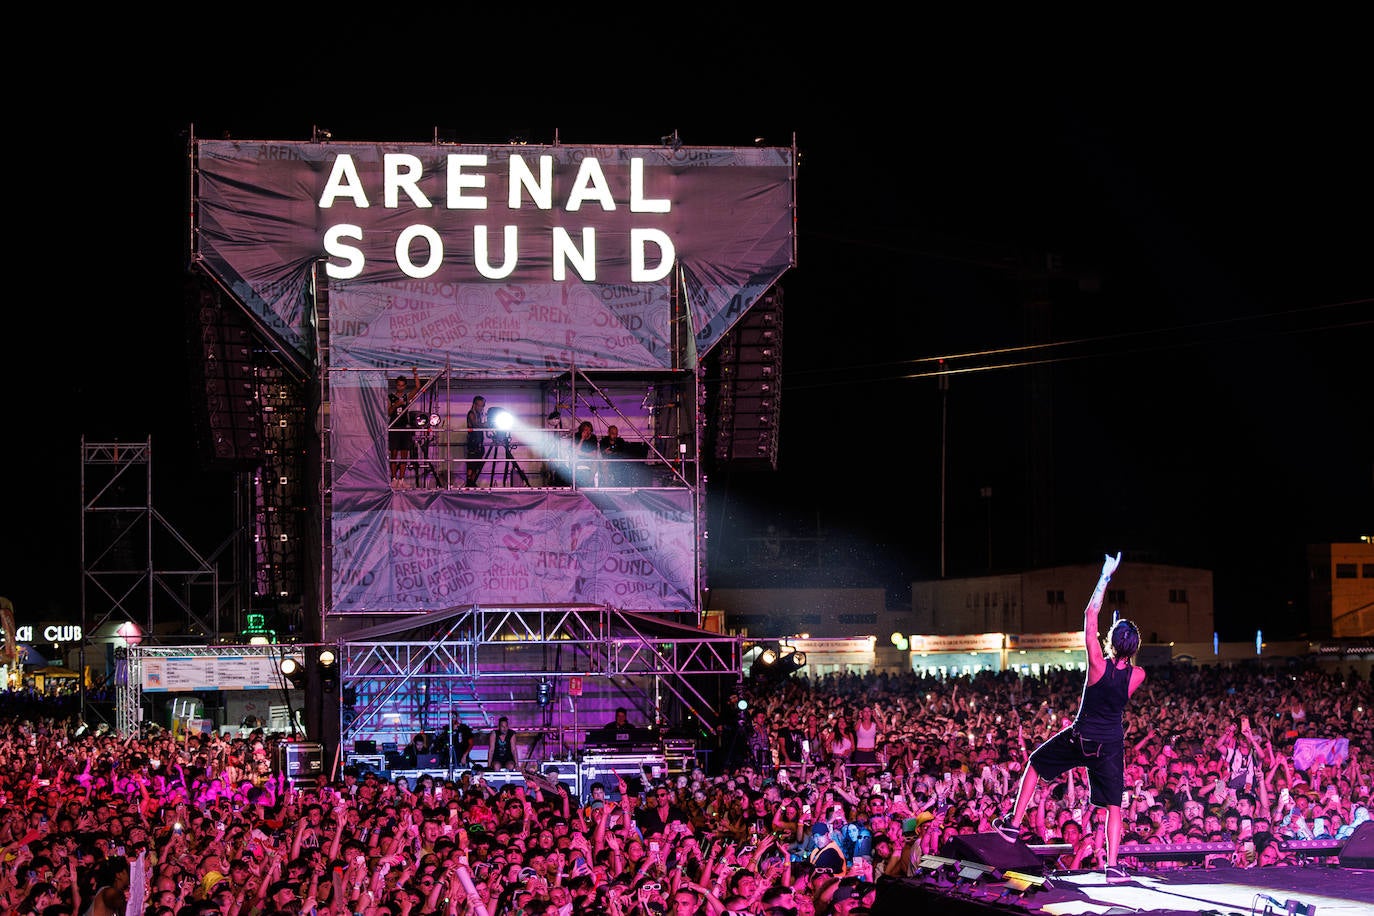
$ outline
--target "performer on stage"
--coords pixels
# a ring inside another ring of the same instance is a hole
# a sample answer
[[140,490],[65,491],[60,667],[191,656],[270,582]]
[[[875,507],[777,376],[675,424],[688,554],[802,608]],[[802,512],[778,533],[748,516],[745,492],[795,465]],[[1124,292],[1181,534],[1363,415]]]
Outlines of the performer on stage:
[[1124,788],[1124,737],[1123,712],[1128,699],[1144,682],[1147,672],[1131,663],[1141,644],[1138,627],[1127,619],[1118,619],[1112,626],[1104,645],[1099,639],[1098,619],[1107,585],[1120,562],[1120,552],[1116,557],[1106,556],[1099,581],[1084,611],[1084,635],[1088,667],[1078,713],[1073,723],[1048,739],[1031,753],[1019,784],[1015,805],[1009,820],[997,819],[992,826],[1003,839],[1013,843],[1019,838],[1021,825],[1039,779],[1053,780],[1074,767],[1087,768],[1092,805],[1107,808],[1104,874],[1109,881],[1125,881],[1130,875],[1116,863],[1122,828],[1122,804]]

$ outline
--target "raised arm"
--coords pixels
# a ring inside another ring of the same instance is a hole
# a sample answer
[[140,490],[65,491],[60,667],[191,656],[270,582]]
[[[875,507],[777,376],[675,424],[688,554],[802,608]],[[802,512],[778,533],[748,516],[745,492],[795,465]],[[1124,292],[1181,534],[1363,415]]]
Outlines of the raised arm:
[[1098,620],[1107,587],[1114,572],[1120,563],[1120,551],[1115,557],[1105,556],[1101,574],[1084,612],[1084,631],[1085,647],[1089,662],[1089,681],[1095,681],[1100,677],[1105,666]]

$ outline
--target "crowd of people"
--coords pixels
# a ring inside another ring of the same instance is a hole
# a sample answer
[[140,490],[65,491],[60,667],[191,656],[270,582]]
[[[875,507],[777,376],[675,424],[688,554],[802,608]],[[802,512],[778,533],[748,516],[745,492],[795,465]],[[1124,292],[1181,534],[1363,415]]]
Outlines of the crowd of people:
[[[719,773],[702,769],[586,787],[585,796],[532,772],[527,781],[488,786],[480,769],[408,780],[344,767],[295,784],[274,770],[276,736],[176,734],[152,726],[127,737],[85,722],[52,697],[0,704],[0,849],[0,916],[271,916],[311,912],[345,916],[777,916],[864,916],[883,890],[882,877],[911,874],[923,854],[937,854],[958,834],[988,833],[1015,809],[1018,783],[1031,750],[1062,728],[1078,707],[1084,672],[1055,669],[1033,677],[1006,672],[940,679],[909,675],[798,676],[746,693],[750,713]],[[1369,816],[1371,774],[1362,752],[1371,739],[1370,683],[1356,674],[1316,668],[1155,668],[1126,711],[1124,862],[1133,843],[1225,842],[1229,852],[1150,867],[1272,866],[1296,860],[1279,845],[1284,838],[1344,838]],[[1102,868],[1106,854],[1104,809],[1090,805],[1080,770],[1034,784],[1024,806],[1023,840],[1062,848],[1050,869]]]

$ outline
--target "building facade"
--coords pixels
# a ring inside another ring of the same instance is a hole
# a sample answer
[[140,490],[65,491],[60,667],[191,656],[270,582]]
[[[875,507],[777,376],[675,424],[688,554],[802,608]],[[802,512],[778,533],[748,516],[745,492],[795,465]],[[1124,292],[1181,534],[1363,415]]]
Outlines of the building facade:
[[[992,576],[913,582],[911,633],[938,635],[981,633],[1054,633],[1081,629],[1082,611],[1101,569],[1098,564],[1077,564]],[[1106,613],[1115,612],[1141,623],[1143,643],[1210,641],[1214,629],[1213,575],[1207,570],[1162,564],[1125,562],[1111,583],[1103,606]]]
[[1308,601],[1310,625],[1314,634],[1345,638],[1374,635],[1374,543],[1367,539],[1360,542],[1308,545]]

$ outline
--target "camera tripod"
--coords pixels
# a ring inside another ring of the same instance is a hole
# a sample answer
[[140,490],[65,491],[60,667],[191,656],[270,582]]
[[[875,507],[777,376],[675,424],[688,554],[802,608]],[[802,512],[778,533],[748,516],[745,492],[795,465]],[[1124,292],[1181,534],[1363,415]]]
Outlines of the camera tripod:
[[[489,482],[489,487],[496,487],[497,463],[503,463],[501,487],[512,487],[512,473],[514,473],[525,487],[531,487],[530,480],[513,456],[513,446],[509,435],[494,437],[484,456],[484,461],[490,461]],[[504,457],[503,462],[498,462],[495,458],[498,447],[504,449]]]

